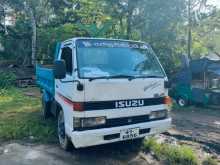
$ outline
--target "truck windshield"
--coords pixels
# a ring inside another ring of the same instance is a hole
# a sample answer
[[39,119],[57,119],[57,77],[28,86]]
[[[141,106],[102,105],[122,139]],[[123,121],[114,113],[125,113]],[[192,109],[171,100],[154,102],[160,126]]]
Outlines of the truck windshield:
[[121,41],[101,40],[77,40],[77,59],[79,74],[79,78],[109,78],[132,77],[136,78],[141,77],[163,78],[165,75],[159,63],[152,50],[148,45],[141,43]]

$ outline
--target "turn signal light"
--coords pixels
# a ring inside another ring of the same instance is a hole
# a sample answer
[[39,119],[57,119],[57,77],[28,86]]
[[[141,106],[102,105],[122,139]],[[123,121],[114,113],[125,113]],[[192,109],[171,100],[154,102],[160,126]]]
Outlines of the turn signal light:
[[169,106],[172,105],[172,101],[171,97],[167,96],[164,98],[164,104],[169,105]]
[[75,111],[79,111],[80,112],[84,111],[84,108],[83,103],[79,103],[75,102],[73,104],[73,110]]

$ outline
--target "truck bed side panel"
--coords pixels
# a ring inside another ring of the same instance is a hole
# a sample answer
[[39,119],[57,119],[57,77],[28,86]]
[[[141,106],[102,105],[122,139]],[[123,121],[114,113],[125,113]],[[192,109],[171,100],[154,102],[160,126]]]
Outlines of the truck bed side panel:
[[36,81],[39,86],[48,92],[53,96],[54,96],[55,90],[55,86],[54,88],[55,81],[54,76],[53,69],[46,68],[39,65],[37,65],[36,68]]

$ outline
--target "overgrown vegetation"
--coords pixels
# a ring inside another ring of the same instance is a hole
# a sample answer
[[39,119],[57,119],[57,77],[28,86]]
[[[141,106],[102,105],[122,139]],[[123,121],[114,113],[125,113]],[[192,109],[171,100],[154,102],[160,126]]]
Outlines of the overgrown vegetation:
[[213,157],[208,157],[203,161],[202,165],[218,165],[218,164],[217,160],[212,158]]
[[156,158],[161,161],[165,161],[168,165],[198,165],[198,161],[197,158],[192,149],[186,146],[176,146],[164,143],[160,144],[153,138],[150,138],[144,142],[144,147],[143,145],[144,150],[148,151],[152,151],[155,155]]
[[43,121],[40,110],[41,108],[40,99],[36,97],[29,97],[24,95],[22,91],[14,88],[10,88],[6,90],[1,88],[0,92],[0,140],[26,139],[29,139],[33,141],[52,142],[56,140],[56,123],[51,120]]
[[16,77],[13,73],[9,72],[0,72],[0,89],[3,88],[1,89],[6,88],[8,88],[14,85],[15,83]]
[[[2,0],[0,3],[0,10],[5,9],[3,15],[0,11],[0,50],[2,59],[10,59],[23,64],[30,64],[34,59],[44,60],[53,58],[54,48],[57,42],[73,37],[96,37],[117,38],[139,40],[147,41],[153,47],[168,73],[174,71],[180,62],[180,55],[188,53],[188,30],[191,26],[192,33],[191,54],[195,57],[206,55],[209,51],[208,46],[212,45],[215,51],[220,51],[220,33],[219,28],[220,10],[212,6],[208,5],[206,0],[168,0],[164,1],[158,0],[45,0]],[[7,26],[4,26],[5,19],[10,20]],[[16,48],[15,52],[12,48]]]

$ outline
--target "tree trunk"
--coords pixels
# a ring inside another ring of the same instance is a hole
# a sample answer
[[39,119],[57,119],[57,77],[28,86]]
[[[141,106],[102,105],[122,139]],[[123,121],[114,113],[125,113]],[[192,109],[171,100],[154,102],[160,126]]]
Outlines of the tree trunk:
[[29,4],[25,1],[24,3],[24,7],[26,11],[27,15],[29,15],[31,22],[32,34],[31,39],[32,37],[31,41],[32,40],[31,42],[32,46],[31,61],[31,65],[34,66],[35,66],[36,62],[36,44],[37,32],[36,21],[33,9],[31,8]]
[[35,66],[36,62],[36,42],[37,30],[35,17],[32,10],[30,10],[31,23],[32,29],[32,49],[31,62],[32,66]]
[[132,6],[131,2],[132,4],[131,0],[128,0],[128,7],[127,22],[127,39],[131,39],[131,33],[132,31],[131,30],[132,18],[133,10]]
[[125,36],[123,25],[123,17],[121,15],[119,19],[120,23],[119,21],[120,27],[120,36],[121,38]]
[[188,39],[187,52],[189,59],[193,59],[191,57],[191,53],[192,39],[192,25],[191,10],[191,0],[188,0]]

